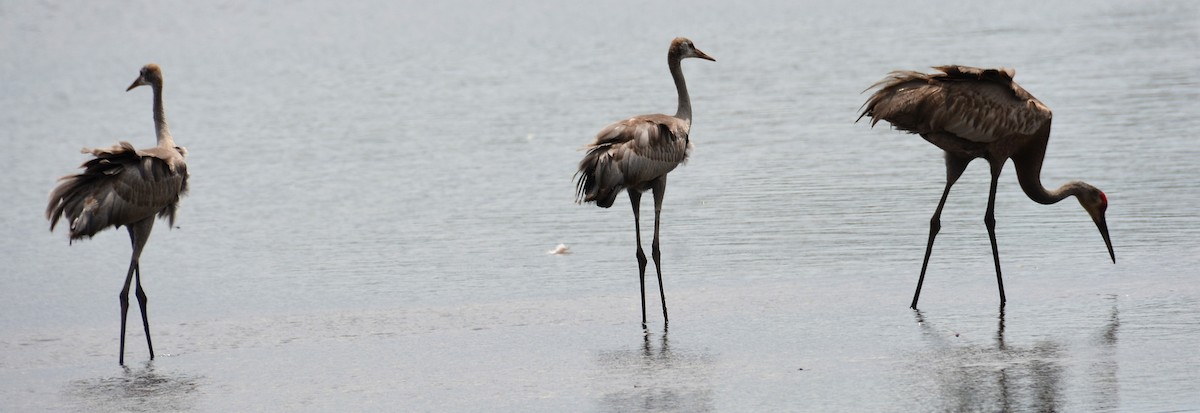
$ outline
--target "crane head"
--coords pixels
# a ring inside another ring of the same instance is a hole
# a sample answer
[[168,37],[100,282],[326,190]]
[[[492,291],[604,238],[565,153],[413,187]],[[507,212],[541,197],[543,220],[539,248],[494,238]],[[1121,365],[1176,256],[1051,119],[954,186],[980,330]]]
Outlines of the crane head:
[[1101,234],[1105,243],[1113,263],[1115,263],[1115,254],[1111,242],[1105,216],[1105,212],[1108,206],[1107,196],[1098,189],[1087,185],[1084,190],[1076,195],[1076,197],[1085,210],[1088,212]]
[[154,84],[162,85],[162,75],[160,67],[156,64],[152,63],[144,66],[141,70],[136,80],[126,89],[129,91],[139,86]]
[[715,61],[715,59],[696,48],[691,40],[683,37],[678,37],[673,40],[669,51],[669,55],[677,56],[678,59],[689,58],[699,58],[711,61]]

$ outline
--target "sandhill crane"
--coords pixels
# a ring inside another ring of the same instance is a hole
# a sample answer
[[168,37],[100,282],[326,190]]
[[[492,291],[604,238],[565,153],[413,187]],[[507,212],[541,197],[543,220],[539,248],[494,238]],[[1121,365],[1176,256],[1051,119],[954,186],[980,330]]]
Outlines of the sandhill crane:
[[916,308],[935,237],[940,229],[940,215],[951,187],[974,158],[984,158],[989,162],[991,175],[989,199],[984,219],[990,238],[1002,308],[1006,302],[995,234],[994,208],[998,177],[1007,159],[1013,160],[1020,186],[1029,198],[1041,204],[1053,204],[1074,195],[1099,229],[1113,262],[1115,258],[1105,219],[1107,199],[1102,191],[1082,181],[1072,181],[1051,192],[1041,185],[1040,173],[1050,132],[1052,113],[1047,107],[1012,80],[1015,71],[1009,68],[985,69],[962,66],[942,66],[933,68],[943,73],[927,74],[910,71],[896,71],[867,89],[880,88],[866,101],[859,119],[869,115],[873,127],[879,120],[886,120],[898,129],[916,134],[945,151],[947,182],[939,203],[930,221],[930,231],[921,273],[911,307]]
[[642,191],[653,190],[655,216],[652,254],[657,274],[665,324],[667,317],[660,262],[659,234],[661,206],[666,185],[667,174],[686,160],[692,147],[688,137],[692,115],[690,100],[681,68],[681,60],[687,58],[715,59],[695,48],[689,39],[679,37],[672,40],[668,53],[668,65],[676,86],[678,97],[678,109],[674,116],[660,114],[640,115],[616,122],[602,129],[587,147],[587,153],[581,161],[577,172],[576,203],[593,202],[604,208],[611,207],[621,190],[625,188],[631,202],[635,224],[642,310],[642,326],[646,325],[646,309],[644,279],[647,260],[642,248],[639,218],[639,207]]
[[123,366],[126,322],[131,278],[134,282],[151,360],[154,356],[146,309],[147,299],[140,282],[139,258],[153,227],[155,216],[166,219],[173,226],[180,197],[186,193],[188,174],[184,158],[187,150],[176,146],[169,131],[162,102],[163,77],[159,65],[149,64],[142,68],[136,80],[126,90],[149,84],[153,91],[153,113],[158,145],[147,149],[136,149],[129,143],[124,141],[108,149],[84,149],[82,153],[90,153],[95,157],[82,164],[83,172],[63,177],[51,194],[46,213],[52,232],[60,217],[64,216],[69,225],[69,236],[71,241],[90,237],[108,227],[126,226],[130,236],[133,250],[127,276],[119,296],[121,311],[121,330],[119,363]]

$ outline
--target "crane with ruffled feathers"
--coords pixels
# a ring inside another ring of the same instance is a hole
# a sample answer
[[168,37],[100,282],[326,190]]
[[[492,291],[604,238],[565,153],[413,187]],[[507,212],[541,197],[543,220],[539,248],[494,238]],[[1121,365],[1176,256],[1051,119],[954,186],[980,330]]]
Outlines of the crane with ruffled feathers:
[[587,153],[579,164],[576,187],[576,201],[581,203],[592,202],[603,208],[611,207],[623,189],[631,201],[635,224],[641,293],[642,327],[646,326],[646,309],[644,280],[647,260],[642,248],[639,218],[639,208],[642,192],[652,190],[655,216],[652,255],[656,269],[665,324],[667,316],[660,261],[659,234],[661,207],[665,191],[667,174],[686,161],[692,147],[689,137],[692,115],[690,99],[681,68],[681,61],[686,58],[697,58],[714,61],[712,57],[697,49],[689,39],[680,37],[673,40],[668,50],[668,66],[674,80],[678,97],[678,107],[675,115],[653,114],[636,116],[613,123],[602,129],[587,147]]
[[124,286],[119,295],[121,310],[121,328],[119,362],[123,366],[127,310],[129,306],[129,287],[133,280],[151,360],[154,356],[147,314],[147,298],[140,282],[139,258],[151,232],[155,217],[165,218],[173,226],[180,199],[187,191],[188,172],[185,160],[186,150],[175,145],[167,124],[162,101],[163,76],[160,67],[153,63],[142,68],[137,78],[126,90],[149,84],[153,91],[153,116],[158,144],[153,148],[139,149],[124,141],[108,149],[84,149],[83,153],[91,154],[93,158],[82,164],[83,172],[63,177],[51,194],[46,213],[52,232],[61,217],[69,224],[69,237],[71,241],[88,238],[109,227],[118,228],[125,225],[129,233],[133,250]]
[[916,308],[935,238],[940,228],[940,216],[950,189],[973,159],[982,158],[989,162],[991,177],[989,198],[984,220],[989,234],[1002,308],[1006,302],[995,233],[994,209],[998,178],[1006,161],[1012,158],[1020,187],[1030,199],[1041,204],[1053,204],[1073,195],[1092,219],[1101,234],[1113,263],[1115,258],[1105,218],[1108,200],[1102,191],[1082,181],[1072,181],[1054,190],[1048,190],[1041,185],[1040,173],[1050,133],[1052,115],[1051,110],[1012,80],[1016,72],[1010,68],[990,69],[951,65],[934,68],[942,73],[928,74],[912,71],[896,71],[867,89],[878,88],[864,104],[859,118],[870,117],[872,126],[884,119],[898,129],[919,135],[945,152],[947,182],[938,205],[930,221],[930,231],[920,276],[911,306]]

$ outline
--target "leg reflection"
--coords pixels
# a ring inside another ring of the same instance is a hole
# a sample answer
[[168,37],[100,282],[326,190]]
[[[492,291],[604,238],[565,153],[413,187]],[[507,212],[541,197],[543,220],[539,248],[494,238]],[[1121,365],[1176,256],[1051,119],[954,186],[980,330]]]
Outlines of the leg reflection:
[[949,318],[945,322],[959,325],[946,329],[938,328],[937,317],[917,310],[913,312],[925,340],[930,344],[924,353],[917,357],[918,363],[915,368],[922,371],[926,377],[932,377],[937,396],[930,400],[926,410],[947,411],[1061,411],[1061,399],[1063,368],[1059,363],[1062,346],[1051,341],[1040,341],[1027,345],[1012,342],[1006,334],[1006,313],[1002,309],[996,317],[991,339],[973,340],[980,326],[970,327],[971,319]]
[[617,350],[601,352],[598,359],[603,375],[597,378],[596,387],[611,389],[600,398],[600,410],[622,412],[657,411],[676,411],[701,412],[714,410],[712,377],[713,367],[713,357],[706,353],[682,349],[670,341],[668,330],[664,328],[660,333],[646,330],[637,342]]
[[1089,372],[1088,376],[1092,378],[1093,384],[1093,406],[1088,410],[1097,411],[1114,411],[1119,409],[1120,405],[1118,371],[1118,364],[1116,356],[1120,319],[1116,294],[1107,297],[1111,302],[1111,308],[1109,312],[1107,321],[1096,339],[1097,353],[1096,361],[1088,367]]

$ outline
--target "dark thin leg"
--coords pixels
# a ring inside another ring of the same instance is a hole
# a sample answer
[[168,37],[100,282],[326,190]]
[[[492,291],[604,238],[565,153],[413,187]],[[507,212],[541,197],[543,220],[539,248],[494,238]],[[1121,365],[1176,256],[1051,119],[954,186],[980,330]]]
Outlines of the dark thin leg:
[[133,249],[130,266],[122,289],[119,296],[121,308],[121,324],[119,364],[123,366],[127,312],[129,305],[129,288],[136,274],[137,281],[136,294],[138,298],[150,353],[153,359],[153,352],[149,332],[148,321],[146,313],[146,296],[140,285],[140,276],[139,259],[153,225],[153,216],[127,226]]
[[916,289],[910,308],[916,309],[923,282],[931,255],[932,248],[936,236],[940,229],[940,216],[951,188],[965,170],[972,158],[962,158],[953,156],[947,152],[945,159],[946,165],[947,182],[938,205],[930,221],[930,231],[927,243],[927,248],[925,253],[920,275]]
[[122,289],[119,295],[121,314],[119,365],[124,365],[123,361],[124,355],[125,338],[127,311],[129,306],[129,289],[137,263],[136,259],[132,259],[130,265],[129,270]]
[[639,284],[641,292],[642,322],[643,329],[646,329],[646,313],[645,290],[644,282],[647,260],[642,247],[640,233],[640,213],[639,213],[641,193],[632,187],[627,190],[630,199],[634,214],[637,249],[636,253],[639,265]]
[[147,305],[148,299],[144,291],[140,282],[140,263],[135,264],[135,295],[138,300],[142,318],[145,335],[149,352],[150,359],[154,360],[154,354],[148,320]]
[[989,234],[994,260],[1000,297],[1000,307],[1004,308],[1006,300],[1004,291],[997,243],[995,233],[995,228],[994,207],[999,176],[1002,170],[1004,160],[991,163],[991,180],[988,205],[984,220],[986,226]]
[[665,292],[663,288],[663,282],[660,261],[661,254],[660,249],[659,236],[661,207],[665,191],[666,181],[665,175],[654,182],[652,189],[654,198],[654,212],[655,216],[654,227],[654,231],[652,243],[652,257],[654,261],[656,269],[664,319],[664,326],[668,323],[667,307],[665,303]]

